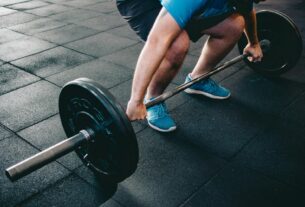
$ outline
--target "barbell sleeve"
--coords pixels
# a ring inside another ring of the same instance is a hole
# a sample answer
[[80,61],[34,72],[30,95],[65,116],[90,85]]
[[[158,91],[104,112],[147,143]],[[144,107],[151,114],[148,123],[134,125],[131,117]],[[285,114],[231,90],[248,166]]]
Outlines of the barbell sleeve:
[[[170,91],[168,91],[164,93],[150,101],[145,103],[146,108],[152,107],[153,106],[159,103],[164,101],[182,91],[188,88],[198,82],[219,72],[233,65],[250,56],[249,54],[242,54],[228,61],[221,64],[213,69],[213,70],[198,77],[189,82],[182,84],[178,86],[174,89]],[[266,40],[261,40],[260,43],[263,53],[267,53],[270,48],[270,41]]]
[[52,146],[26,159],[10,167],[5,170],[6,175],[11,181],[15,181],[36,170],[61,157],[69,153],[82,144],[83,142],[88,141],[93,137],[91,130],[81,130],[79,133]]

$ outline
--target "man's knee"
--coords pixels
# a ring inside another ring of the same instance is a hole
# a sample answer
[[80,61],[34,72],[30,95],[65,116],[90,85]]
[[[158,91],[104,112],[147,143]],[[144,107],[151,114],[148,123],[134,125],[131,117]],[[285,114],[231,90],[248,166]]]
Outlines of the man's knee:
[[165,57],[167,61],[171,64],[173,69],[178,68],[180,68],[181,64],[182,64],[185,57],[188,51],[190,43],[189,40],[189,38],[186,32],[182,32],[176,39],[172,44],[169,49]]

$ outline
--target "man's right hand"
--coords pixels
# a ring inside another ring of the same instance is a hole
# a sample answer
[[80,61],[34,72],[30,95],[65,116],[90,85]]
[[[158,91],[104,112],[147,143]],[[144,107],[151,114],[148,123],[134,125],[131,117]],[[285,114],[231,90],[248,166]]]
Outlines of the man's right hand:
[[143,102],[139,102],[130,100],[128,103],[127,110],[126,108],[126,113],[130,121],[141,120],[145,119],[147,113],[146,108]]

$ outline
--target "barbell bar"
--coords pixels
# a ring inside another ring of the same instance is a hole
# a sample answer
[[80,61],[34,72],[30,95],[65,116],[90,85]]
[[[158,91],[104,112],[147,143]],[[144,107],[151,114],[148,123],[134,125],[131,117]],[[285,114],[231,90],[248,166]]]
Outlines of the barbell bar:
[[[69,138],[49,148],[42,151],[37,154],[6,169],[5,173],[11,181],[15,181],[74,150],[87,167],[88,167],[96,174],[111,182],[120,182],[127,178],[136,170],[139,157],[138,147],[135,133],[122,107],[118,102],[108,91],[108,90],[95,81],[85,78],[80,78],[66,84],[62,89],[59,98],[59,112],[62,124],[66,134]],[[173,90],[165,93],[146,103],[145,106],[148,108],[169,98],[184,90],[192,85],[233,65],[242,60],[247,60],[248,54],[242,54],[218,66],[212,71],[179,86]],[[274,41],[274,37],[264,38],[265,31],[260,31],[268,29],[261,25],[259,32],[261,41],[260,42],[264,55],[263,61],[268,62],[268,58],[274,59],[277,53],[274,49],[275,43],[280,45],[280,42]],[[300,41],[298,30],[291,20],[287,20],[287,17],[278,12],[264,10],[257,13],[258,20],[263,21],[262,17],[266,18],[270,14],[273,19],[277,18],[281,21],[285,20],[282,24],[296,33],[288,36],[299,38],[295,42]],[[282,56],[279,58],[284,58],[283,63],[287,60],[287,64],[281,65],[280,70],[288,71],[295,65],[298,58],[289,58]],[[285,48],[299,57],[300,47],[295,44],[290,48]],[[270,64],[266,75],[275,74],[279,74],[278,70],[274,71],[270,70]],[[260,66],[254,66],[262,71],[263,71],[264,64],[259,63]],[[239,46],[245,43],[239,42]],[[248,65],[252,67],[252,63]]]

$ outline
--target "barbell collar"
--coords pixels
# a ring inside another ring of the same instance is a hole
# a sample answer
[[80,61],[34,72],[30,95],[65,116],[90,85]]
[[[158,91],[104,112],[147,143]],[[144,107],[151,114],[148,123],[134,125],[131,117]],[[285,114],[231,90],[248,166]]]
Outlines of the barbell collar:
[[10,167],[5,170],[6,175],[11,181],[15,181],[36,170],[61,157],[69,153],[85,142],[88,141],[94,137],[94,132],[90,129],[82,130],[77,134],[54,145],[16,164]]

